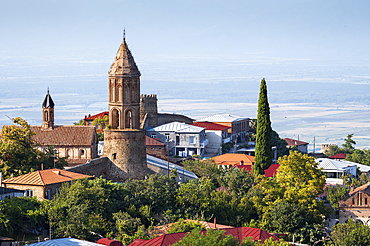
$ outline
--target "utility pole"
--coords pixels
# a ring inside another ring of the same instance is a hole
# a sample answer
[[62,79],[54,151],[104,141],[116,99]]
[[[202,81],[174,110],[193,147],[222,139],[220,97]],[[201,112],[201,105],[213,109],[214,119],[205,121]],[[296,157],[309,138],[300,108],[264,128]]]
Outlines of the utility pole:
[[315,155],[315,135],[314,138],[314,145],[313,152]]

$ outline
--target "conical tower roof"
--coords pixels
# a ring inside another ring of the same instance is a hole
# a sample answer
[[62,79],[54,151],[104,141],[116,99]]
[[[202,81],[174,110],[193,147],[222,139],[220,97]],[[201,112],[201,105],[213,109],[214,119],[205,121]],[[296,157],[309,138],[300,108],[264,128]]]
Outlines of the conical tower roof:
[[141,75],[139,70],[138,69],[133,57],[124,38],[122,43],[118,51],[114,61],[109,72],[109,76],[139,76]]
[[48,89],[47,94],[42,105],[44,109],[45,108],[54,108],[54,103],[49,93],[49,91]]

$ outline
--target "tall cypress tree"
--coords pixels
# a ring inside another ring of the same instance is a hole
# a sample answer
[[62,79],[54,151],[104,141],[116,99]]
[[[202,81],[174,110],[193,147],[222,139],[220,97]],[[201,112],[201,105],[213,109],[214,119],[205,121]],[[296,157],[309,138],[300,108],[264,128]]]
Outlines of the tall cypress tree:
[[270,112],[268,100],[267,95],[267,88],[266,83],[264,77],[261,82],[258,106],[257,125],[257,135],[255,151],[255,163],[253,169],[255,176],[260,174],[264,174],[264,170],[268,169],[272,163],[272,141],[271,139],[272,135],[272,131],[270,117]]

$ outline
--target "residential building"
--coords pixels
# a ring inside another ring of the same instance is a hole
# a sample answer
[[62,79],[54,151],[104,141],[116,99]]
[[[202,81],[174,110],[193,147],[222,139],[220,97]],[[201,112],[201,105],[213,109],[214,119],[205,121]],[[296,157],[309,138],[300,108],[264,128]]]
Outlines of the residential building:
[[338,153],[338,154],[328,157],[330,159],[341,160],[345,160],[346,156],[346,154],[342,153]]
[[36,243],[30,244],[28,245],[37,246],[79,246],[101,246],[102,244],[92,242],[78,239],[72,238],[68,237],[70,238],[61,238],[44,241]]
[[252,156],[244,154],[227,153],[225,154],[213,157],[212,159],[214,160],[216,164],[221,165],[230,165],[234,167],[236,165],[247,165],[252,166],[254,163],[254,156]]
[[25,196],[25,192],[24,190],[14,189],[9,188],[1,187],[1,183],[0,185],[0,200],[4,200],[6,198],[21,197]]
[[48,91],[46,96],[42,105],[43,111],[43,122],[42,126],[31,125],[30,129],[37,134],[31,137],[32,139],[43,146],[54,146],[57,152],[59,157],[68,157],[68,162],[70,166],[78,165],[87,162],[88,160],[96,158],[98,155],[98,141],[95,127],[91,126],[69,125],[71,126],[64,125],[60,126],[54,125],[54,103]]
[[174,155],[183,156],[191,156],[194,154],[202,156],[204,154],[204,150],[208,143],[208,141],[205,136],[205,128],[195,126],[180,122],[172,122],[167,124],[162,125],[152,128],[147,128],[146,133],[148,137],[156,138],[160,141],[166,143],[170,156]]
[[[278,164],[272,164],[268,169],[264,170],[266,178],[267,177],[274,177],[277,173],[277,169],[281,166]],[[252,174],[253,174],[252,168],[253,170],[253,165],[235,165],[234,168],[235,169],[246,171],[247,171]]]
[[206,117],[196,121],[197,122],[211,122],[230,127],[230,129],[228,129],[228,137],[230,137],[230,141],[234,141],[236,140],[239,142],[244,142],[249,131],[249,118],[246,118],[234,115],[228,114],[218,114],[207,117]]
[[[109,113],[108,111],[104,111],[104,112],[91,116],[90,113],[87,117],[85,114],[84,121],[84,125],[87,126],[93,126],[92,122],[96,119],[101,118],[99,119],[104,119],[105,117],[109,117]],[[95,125],[97,133],[98,132],[103,132],[106,126],[103,124],[99,125]]]
[[225,143],[228,135],[228,129],[230,129],[230,127],[218,124],[211,122],[197,122],[192,124],[192,125],[200,127],[205,128],[206,139],[209,141],[208,144],[205,149],[205,155],[209,156],[213,156],[217,155],[222,154],[222,144]]
[[289,138],[284,138],[288,144],[287,146],[290,147],[296,146],[300,152],[301,151],[303,153],[308,153],[308,147],[309,143],[298,140],[293,139]]
[[40,200],[47,199],[51,200],[54,195],[55,195],[65,182],[70,182],[77,179],[87,178],[91,179],[93,176],[86,175],[58,169],[54,168],[55,169],[40,170],[29,173],[19,176],[8,179],[2,181],[4,187],[9,188],[23,190],[26,197],[36,197]]
[[166,146],[164,143],[160,142],[157,138],[153,138],[146,136],[146,151],[147,155],[155,156],[156,157],[162,159],[167,159]]
[[357,166],[356,164],[352,162],[342,161],[338,161],[333,159],[325,158],[319,158],[314,160],[316,161],[314,162],[318,163],[318,168],[322,168],[324,173],[326,173],[327,179],[326,177],[326,182],[330,184],[343,184],[343,181],[341,177],[344,175],[351,175],[356,176],[356,172]]
[[369,183],[354,189],[352,189],[347,197],[339,202],[339,223],[344,223],[350,218],[357,222],[361,222],[365,225],[370,226],[370,183]]

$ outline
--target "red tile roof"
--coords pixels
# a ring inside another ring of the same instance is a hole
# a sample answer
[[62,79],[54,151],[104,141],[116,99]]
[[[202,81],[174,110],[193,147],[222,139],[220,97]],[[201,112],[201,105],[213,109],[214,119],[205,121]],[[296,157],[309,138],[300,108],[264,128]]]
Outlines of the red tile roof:
[[[276,175],[278,167],[281,166],[278,164],[272,164],[267,170],[263,170],[265,171],[265,176],[268,177],[272,177]],[[235,167],[236,167],[240,170],[245,170],[251,173],[252,173],[252,166],[250,165],[235,165]]]
[[107,238],[100,238],[96,243],[104,245],[113,246],[123,246],[122,242],[120,241]]
[[207,130],[214,130],[221,131],[231,128],[231,127],[211,122],[196,122],[192,124],[192,125],[204,128]]
[[90,146],[93,144],[95,133],[95,126],[86,126],[74,125],[72,126],[56,126],[52,129],[45,129],[41,126],[31,126],[31,130],[37,134],[32,137],[35,141],[44,145],[67,146]]
[[104,116],[109,116],[109,112],[108,111],[104,111],[104,112],[91,116],[92,115],[85,116],[84,120],[91,121],[95,119],[101,117],[99,118],[104,118]]
[[340,153],[337,154],[329,157],[327,158],[334,159],[345,159],[346,158],[346,154]]
[[[240,241],[242,241],[246,238],[251,237],[255,241],[261,240],[262,243],[267,239],[271,237],[275,240],[279,240],[277,237],[267,232],[257,228],[243,227],[239,227],[235,228],[229,228],[221,229],[225,231],[225,235],[231,235],[236,238]],[[167,234],[148,240],[138,239],[132,242],[129,246],[148,246],[146,245],[155,246],[164,246],[171,245],[183,238],[187,233],[180,232],[180,233]],[[207,231],[202,231],[203,235],[205,235]]]
[[308,145],[309,143],[293,139],[289,138],[284,138],[288,144],[288,146],[295,146]]
[[58,169],[54,168],[55,169],[40,170],[19,176],[4,180],[3,181],[4,184],[10,184],[33,185],[37,185],[41,186],[58,183],[67,182],[78,179],[87,178],[92,178],[93,176],[86,175]]
[[228,153],[226,154],[225,154],[213,157],[213,161],[214,160],[216,164],[229,165],[239,165],[242,160],[244,164],[245,165],[253,165],[254,163],[254,156],[252,156],[244,154],[236,154]]
[[158,138],[153,138],[146,136],[146,146],[166,146],[166,145],[158,140]]

